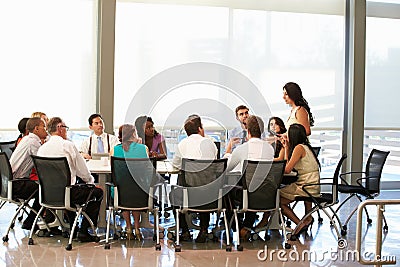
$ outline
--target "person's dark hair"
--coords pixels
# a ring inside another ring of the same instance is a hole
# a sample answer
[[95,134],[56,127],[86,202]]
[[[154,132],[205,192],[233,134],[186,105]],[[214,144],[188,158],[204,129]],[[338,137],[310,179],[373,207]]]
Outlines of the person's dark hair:
[[[280,131],[275,133],[279,134],[283,134],[287,132],[287,130],[283,121],[281,118],[274,116],[276,117],[270,117],[269,121],[268,122],[268,132],[271,132],[270,126],[270,122],[273,120],[275,120],[275,124],[279,126],[280,130]],[[279,154],[283,146],[280,140],[278,138],[275,143],[275,153],[274,157],[279,157]]]
[[301,89],[299,85],[293,82],[287,82],[283,88],[284,90],[285,88],[287,93],[289,97],[289,98],[293,100],[296,106],[300,106],[305,108],[309,116],[309,120],[310,126],[314,126],[314,119],[307,101],[303,97]]
[[235,111],[235,115],[237,118],[238,114],[237,114],[239,110],[244,109],[250,110],[249,109],[247,106],[243,105],[238,105],[240,106],[236,107]]
[[[151,117],[147,117],[147,120],[145,121],[150,122],[154,125],[154,123]],[[155,128],[154,130],[154,137],[155,137],[159,134],[156,130]]]
[[280,131],[276,133],[279,134],[283,134],[287,132],[287,130],[284,123],[282,119],[278,117],[270,117],[268,122],[268,126],[267,127],[269,133],[271,131],[270,126],[270,122],[273,120],[275,120],[275,124],[279,126],[280,130]]
[[21,136],[25,135],[27,128],[26,130],[27,121],[31,118],[25,117],[21,119],[18,124],[18,129],[20,133],[20,136],[18,137],[23,137]]
[[198,132],[199,127],[202,128],[201,118],[197,115],[190,115],[186,120],[184,126],[184,128],[188,136],[192,135],[193,134],[197,134]]
[[98,117],[101,117],[99,118],[103,119],[101,115],[99,114],[94,114],[90,115],[90,116],[88,120],[90,126],[92,126],[93,120],[94,119]]
[[302,124],[295,123],[290,126],[288,131],[289,143],[289,158],[291,158],[294,149],[297,145],[301,144],[305,145],[309,148],[317,162],[320,168],[321,168],[321,166],[317,156],[314,152],[314,151],[310,143],[306,134],[306,130]]
[[247,129],[251,135],[252,137],[261,138],[261,136],[264,131],[264,124],[263,120],[259,117],[254,115],[252,115],[248,117],[247,122]]
[[136,118],[135,123],[136,130],[138,137],[140,137],[142,140],[144,144],[145,142],[145,124],[147,120],[147,116],[143,115]]
[[49,134],[53,134],[51,133],[57,132],[57,125],[60,123],[62,123],[62,119],[59,117],[54,117],[50,119],[47,125],[47,129]]
[[44,123],[42,119],[38,117],[32,117],[34,118],[29,118],[27,121],[26,126],[26,130],[27,128],[28,132],[32,133],[34,131],[35,127],[39,126],[42,122]]
[[128,151],[131,143],[135,141],[135,137],[136,129],[134,125],[130,124],[123,124],[123,125],[119,127],[119,134],[118,136],[124,150],[124,151]]

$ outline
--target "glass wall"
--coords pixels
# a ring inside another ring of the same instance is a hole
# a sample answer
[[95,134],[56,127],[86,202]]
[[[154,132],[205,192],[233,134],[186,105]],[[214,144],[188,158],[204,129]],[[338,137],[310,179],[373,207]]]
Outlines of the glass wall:
[[0,44],[0,71],[1,75],[0,84],[2,99],[0,107],[1,120],[0,129],[0,140],[15,139],[18,134],[16,130],[19,120],[23,117],[30,117],[33,112],[38,111],[45,112],[49,117],[56,116],[62,117],[71,128],[87,128],[87,117],[96,110],[96,80],[97,48],[97,0],[12,0],[14,1],[0,1],[0,30],[2,37]]
[[391,152],[385,165],[383,179],[385,181],[394,181],[399,179],[400,165],[400,122],[397,111],[400,83],[400,40],[398,37],[400,34],[400,1],[369,1],[367,7],[366,34],[366,91],[364,154],[365,162],[371,149],[375,148]]
[[[240,104],[246,104],[251,108],[251,112],[261,116],[266,120],[272,115],[287,119],[290,109],[282,100],[282,87],[286,82],[293,81],[300,85],[315,117],[315,125],[312,138],[318,146],[322,143],[327,146],[325,151],[333,158],[339,159],[343,118],[344,55],[344,7],[339,5],[340,12],[329,12],[316,8],[312,11],[284,9],[284,5],[244,7],[232,7],[215,4],[215,6],[177,5],[138,3],[131,1],[117,1],[116,14],[116,33],[114,122],[118,125],[126,121],[132,121],[136,116],[145,114],[152,116],[158,129],[168,136],[171,129],[180,130],[185,119],[190,113],[197,113],[207,117],[206,127],[210,130],[222,131],[238,126],[233,109]],[[333,130],[335,137],[335,152],[331,153],[330,148],[320,135],[329,136]],[[329,135],[318,129],[330,129]],[[137,101],[139,95],[147,96]],[[204,77],[195,72],[206,73]],[[222,113],[225,119],[219,118]]]

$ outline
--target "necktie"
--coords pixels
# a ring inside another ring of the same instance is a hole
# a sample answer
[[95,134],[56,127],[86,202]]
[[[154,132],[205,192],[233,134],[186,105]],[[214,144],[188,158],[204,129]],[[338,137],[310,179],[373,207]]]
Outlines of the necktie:
[[243,132],[242,144],[246,142],[247,132],[248,131],[244,130],[243,130],[242,134]]
[[104,153],[104,147],[103,142],[100,136],[97,137],[98,141],[98,145],[97,152],[100,153]]

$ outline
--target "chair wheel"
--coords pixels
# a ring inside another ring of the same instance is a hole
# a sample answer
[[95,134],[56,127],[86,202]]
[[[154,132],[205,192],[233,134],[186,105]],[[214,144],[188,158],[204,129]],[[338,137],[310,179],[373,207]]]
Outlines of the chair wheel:
[[345,230],[341,230],[341,234],[342,236],[346,236],[347,235],[347,231]]
[[388,226],[386,224],[383,228],[384,231],[388,231]]
[[164,218],[168,219],[170,217],[170,213],[168,212],[164,212]]
[[344,239],[339,239],[338,242],[338,247],[339,249],[343,249],[347,247],[347,241]]
[[342,228],[343,230],[347,231],[347,225],[343,225]]
[[253,241],[258,240],[259,237],[257,233],[255,233],[251,235],[252,240],[255,240]]
[[62,234],[63,237],[65,238],[69,238],[69,232],[67,231],[63,231]]
[[175,252],[181,252],[181,246],[180,245],[176,245],[175,250]]
[[291,221],[286,221],[286,225],[289,229],[291,226]]
[[156,244],[155,248],[157,252],[158,251],[161,251],[161,245],[160,244]]
[[105,249],[109,250],[110,248],[110,244],[105,244],[104,250]]
[[9,239],[7,234],[6,236],[5,236],[2,238],[3,242],[7,242]]
[[294,235],[290,234],[289,240],[294,241],[298,240],[297,239],[296,235]]
[[28,243],[28,245],[34,245],[34,242],[32,238],[29,238]]
[[22,214],[21,216],[18,217],[18,221],[21,222],[23,218]]
[[372,224],[372,219],[368,218],[367,221],[368,224]]
[[243,251],[243,247],[244,246],[240,245],[238,246],[237,247],[238,252],[239,251]]
[[323,222],[323,218],[319,217],[318,220],[319,223],[321,224]]
[[72,244],[69,244],[64,248],[68,251],[72,250]]
[[209,233],[208,232],[207,237],[209,240],[213,240],[214,236],[213,233]]
[[233,251],[232,250],[232,247],[229,245],[226,246],[226,251],[229,252]]
[[94,239],[94,240],[97,244],[100,240],[100,237],[99,236],[95,236]]
[[287,243],[285,243],[284,246],[285,249],[290,249],[291,248],[291,244]]

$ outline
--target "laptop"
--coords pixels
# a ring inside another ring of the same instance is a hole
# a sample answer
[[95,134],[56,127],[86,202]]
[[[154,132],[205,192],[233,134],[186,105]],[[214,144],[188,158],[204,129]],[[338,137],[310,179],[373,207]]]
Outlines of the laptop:
[[102,157],[108,157],[109,159],[110,155],[109,153],[92,153],[92,155],[91,155],[93,160],[101,160]]

